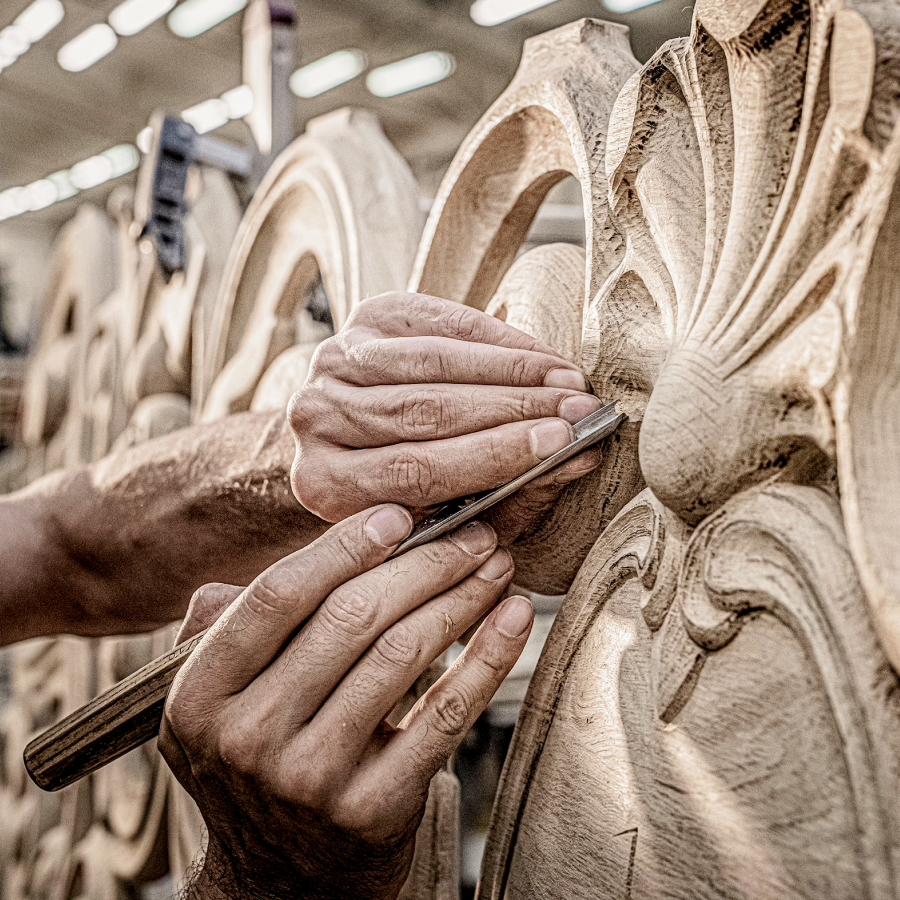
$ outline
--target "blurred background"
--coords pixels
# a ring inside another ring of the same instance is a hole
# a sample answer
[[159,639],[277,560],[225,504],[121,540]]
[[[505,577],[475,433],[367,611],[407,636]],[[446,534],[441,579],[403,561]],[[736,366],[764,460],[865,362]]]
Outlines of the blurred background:
[[[0,3],[0,271],[2,275],[4,331],[0,343],[28,344],[35,326],[35,308],[42,288],[40,260],[47,258],[55,234],[83,200],[102,206],[115,185],[134,181],[141,135],[153,110],[184,116],[200,130],[242,146],[250,140],[243,117],[254,101],[242,84],[242,16],[246,0],[11,0]],[[308,0],[296,0],[290,126],[297,135],[309,119],[345,105],[374,110],[386,134],[409,163],[424,196],[433,196],[459,143],[514,75],[525,39],[586,15],[628,25],[635,55],[643,62],[666,40],[689,32],[692,9],[690,0],[492,0]],[[417,56],[419,64],[392,72],[383,67]],[[116,149],[111,159],[97,155]]]

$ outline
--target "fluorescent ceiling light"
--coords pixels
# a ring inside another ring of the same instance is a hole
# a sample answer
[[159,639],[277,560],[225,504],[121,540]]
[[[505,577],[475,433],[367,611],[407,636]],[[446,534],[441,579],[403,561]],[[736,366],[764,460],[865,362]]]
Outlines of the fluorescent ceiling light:
[[58,200],[58,192],[54,183],[47,179],[41,179],[30,184],[23,189],[28,193],[29,210],[36,211],[45,208]]
[[203,33],[244,8],[249,0],[186,0],[182,4],[172,11],[167,20],[169,27],[173,33],[180,37],[191,38]]
[[476,24],[484,26],[493,26],[523,15],[550,4],[556,0],[477,0],[470,8],[470,17]]
[[451,55],[437,51],[429,51],[372,70],[367,77],[366,84],[371,93],[379,97],[390,97],[436,83],[449,76],[454,71],[455,61]]
[[77,163],[70,171],[70,178],[73,185],[80,190],[85,190],[101,184],[113,177],[113,164],[106,156],[98,155]]
[[237,119],[242,118],[250,114],[253,108],[253,96],[252,89],[247,85],[241,85],[222,94],[220,99],[225,105],[228,117],[231,119]]
[[23,54],[30,48],[31,42],[27,31],[21,26],[13,24],[0,30],[0,55],[7,57],[17,58]]
[[660,2],[660,0],[604,0],[604,4],[610,11],[620,13],[626,13]]
[[64,45],[57,54],[57,59],[60,66],[67,71],[74,72],[83,71],[111,52],[115,47],[118,40],[114,31],[108,24],[100,23],[90,27]]
[[148,125],[139,132],[136,138],[136,143],[140,151],[145,154],[149,152],[152,145],[153,131],[152,127]]
[[126,0],[109,13],[108,22],[120,36],[130,36],[139,32],[168,12],[175,6],[176,0]]
[[20,214],[27,211],[29,207],[29,203],[28,192],[23,188],[19,187],[15,187],[6,190],[0,193],[0,218],[6,219]]
[[330,54],[306,65],[295,71],[290,78],[290,88],[295,95],[304,98],[310,98],[321,94],[351,80],[362,73],[366,66],[366,57],[361,51],[353,49],[345,49]]
[[181,117],[192,125],[200,135],[222,126],[229,121],[228,107],[222,99],[214,98],[195,105],[183,111]]
[[128,173],[137,168],[140,162],[140,155],[137,149],[131,144],[121,144],[109,149],[100,155],[109,160],[112,165],[112,173],[110,177],[115,178]]
[[15,19],[15,24],[25,30],[31,43],[37,42],[53,29],[64,17],[64,10],[61,0],[35,0]]
[[78,193],[78,190],[72,183],[69,170],[62,170],[47,176],[47,180],[53,183],[57,192],[57,202],[67,199]]

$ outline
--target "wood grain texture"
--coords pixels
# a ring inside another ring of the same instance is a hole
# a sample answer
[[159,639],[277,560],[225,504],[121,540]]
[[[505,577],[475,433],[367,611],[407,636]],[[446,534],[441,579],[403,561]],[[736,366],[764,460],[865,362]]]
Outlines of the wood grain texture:
[[896,869],[900,692],[870,622],[858,613],[866,606],[846,543],[837,502],[820,489],[789,485],[745,491],[693,531],[646,491],[617,518],[593,549],[557,619],[529,691],[504,774],[482,875],[481,897],[626,897],[742,897],[897,897],[900,890]]
[[[597,189],[602,176],[610,111],[619,90],[637,66],[629,48],[626,28],[586,18],[527,41],[516,77],[467,138],[450,167],[433,206],[418,255],[410,287],[494,312],[580,362],[582,319],[588,303],[618,263],[605,193]],[[551,517],[513,548],[519,585],[544,593],[564,593],[597,536],[621,508],[644,486],[637,464],[638,424],[643,406],[632,402],[626,407],[630,418],[603,446],[603,463],[597,472],[567,488]],[[552,186],[571,174],[580,182],[585,216],[585,252],[581,255],[572,247],[538,248],[515,260],[537,210]],[[611,379],[592,379],[595,392],[603,400],[630,400],[629,392]]]

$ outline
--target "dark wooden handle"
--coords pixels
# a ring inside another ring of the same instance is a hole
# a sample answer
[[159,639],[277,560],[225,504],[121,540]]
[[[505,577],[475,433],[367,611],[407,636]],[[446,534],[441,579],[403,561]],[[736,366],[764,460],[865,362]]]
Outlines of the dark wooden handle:
[[152,661],[56,724],[30,742],[24,752],[25,767],[36,784],[46,791],[56,791],[75,782],[144,743],[158,734],[167,693],[177,673],[208,630],[204,629],[192,638]]

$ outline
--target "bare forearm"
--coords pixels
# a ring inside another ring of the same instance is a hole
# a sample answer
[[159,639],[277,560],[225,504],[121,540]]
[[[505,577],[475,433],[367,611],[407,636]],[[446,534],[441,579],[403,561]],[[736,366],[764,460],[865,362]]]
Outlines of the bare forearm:
[[42,634],[62,632],[90,635],[148,630],[182,615],[195,588],[209,581],[246,583],[269,564],[316,538],[327,526],[302,508],[291,494],[289,479],[294,444],[282,414],[241,414],[212,425],[194,427],[150,442],[72,473],[57,473],[2,501],[0,508],[0,614],[14,626],[2,628],[2,643]]

